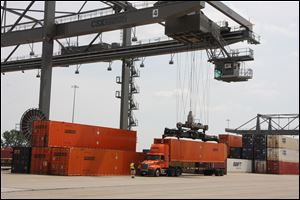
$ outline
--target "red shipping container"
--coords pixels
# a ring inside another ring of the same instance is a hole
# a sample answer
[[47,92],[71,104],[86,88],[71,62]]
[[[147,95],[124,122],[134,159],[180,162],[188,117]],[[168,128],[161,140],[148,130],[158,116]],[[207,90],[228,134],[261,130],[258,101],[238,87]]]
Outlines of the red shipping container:
[[284,174],[289,175],[287,174],[294,175],[298,175],[299,173],[299,163],[286,162],[278,161],[267,161],[267,173],[272,174]]
[[137,165],[144,160],[144,154],[128,151],[107,150],[101,149],[77,148],[53,148],[52,155],[51,170],[51,174],[56,175],[65,175],[69,176],[82,175],[88,176],[105,175],[103,176],[112,175],[129,175],[130,171],[129,164],[133,162]]
[[7,147],[5,148],[1,148],[1,156],[2,160],[4,158],[8,159],[6,158],[9,158],[11,159],[12,158],[12,154],[13,150],[11,147]]
[[102,127],[85,125],[62,122],[50,121],[33,121],[32,142],[32,147],[71,147],[94,148],[109,149],[131,151],[136,151],[136,132],[132,131],[117,129]]
[[52,149],[50,148],[44,147],[40,148],[42,147],[35,148],[37,147],[34,147],[32,148],[30,173],[33,174],[49,174],[49,172],[51,165],[51,153]]

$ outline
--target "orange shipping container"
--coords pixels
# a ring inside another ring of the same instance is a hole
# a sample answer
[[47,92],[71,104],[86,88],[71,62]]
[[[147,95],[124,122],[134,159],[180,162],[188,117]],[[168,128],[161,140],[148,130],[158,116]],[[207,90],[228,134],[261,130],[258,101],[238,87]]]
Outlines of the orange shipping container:
[[102,127],[85,125],[62,122],[50,121],[33,121],[32,142],[32,147],[76,147],[91,148],[112,149],[117,150],[136,151],[136,132],[132,131],[117,129]]
[[242,147],[242,137],[237,135],[221,134],[219,136],[219,141],[220,143],[224,143],[229,147]]
[[221,163],[226,161],[227,156],[227,152],[226,147],[224,144],[220,143],[214,143],[198,141],[181,140],[175,139],[164,139],[162,142],[162,139],[154,139],[154,143],[157,144],[166,143],[164,144],[169,144],[170,157],[170,161],[189,162],[219,162]]
[[108,150],[100,149],[78,148],[53,148],[52,155],[51,174],[56,175],[70,175],[68,176],[81,175],[91,176],[100,175],[129,175],[130,172],[129,167],[130,163],[133,162],[137,165],[144,160],[144,154],[130,151],[126,151]]
[[33,147],[32,149],[30,173],[33,174],[49,174],[49,172],[51,165],[51,148],[44,147],[40,148]]

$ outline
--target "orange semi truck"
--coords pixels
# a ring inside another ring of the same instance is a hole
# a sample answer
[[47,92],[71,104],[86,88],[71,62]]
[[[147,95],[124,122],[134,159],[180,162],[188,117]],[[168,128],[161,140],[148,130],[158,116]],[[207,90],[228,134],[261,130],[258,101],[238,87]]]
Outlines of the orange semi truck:
[[167,138],[169,139],[154,139],[154,144],[152,144],[149,152],[147,153],[146,158],[138,167],[138,169],[141,175],[158,176],[162,175],[173,176],[179,176],[183,173],[195,173],[199,174],[210,175],[223,176],[226,172],[226,165],[227,151],[226,146],[222,143],[216,143],[197,141],[182,140]]

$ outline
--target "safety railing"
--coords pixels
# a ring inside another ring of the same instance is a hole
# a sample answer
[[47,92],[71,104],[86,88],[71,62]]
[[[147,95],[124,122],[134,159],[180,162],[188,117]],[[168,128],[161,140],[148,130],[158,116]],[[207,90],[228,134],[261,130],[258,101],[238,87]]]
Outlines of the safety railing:
[[[157,37],[150,39],[140,40],[136,42],[133,42],[132,45],[133,46],[148,44],[152,44],[154,43],[168,41],[173,40],[173,39],[166,36],[162,37]],[[29,59],[34,58],[39,58],[43,55],[40,53],[39,54],[35,54],[34,56],[27,55],[23,56],[12,57],[7,61],[16,61]],[[77,47],[77,42],[73,41],[69,42],[66,42],[62,44],[66,47]],[[60,51],[57,51],[52,54],[55,56],[61,55],[61,50],[63,49],[60,49]],[[1,62],[3,62],[7,59],[5,58],[1,58]],[[122,47],[122,43],[121,42],[120,47]]]

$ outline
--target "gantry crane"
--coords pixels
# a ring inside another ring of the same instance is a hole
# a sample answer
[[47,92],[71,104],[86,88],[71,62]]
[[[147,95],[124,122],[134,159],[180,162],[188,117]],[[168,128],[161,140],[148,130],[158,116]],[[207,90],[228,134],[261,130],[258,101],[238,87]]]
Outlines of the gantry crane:
[[[259,38],[253,33],[253,24],[220,1],[161,1],[141,7],[126,1],[101,1],[108,7],[87,11],[81,11],[87,2],[86,0],[79,11],[70,13],[57,11],[55,1],[44,1],[44,10],[39,10],[44,13],[44,19],[37,19],[28,14],[35,1],[31,1],[25,9],[16,9],[8,7],[8,1],[3,1],[1,8],[2,12],[1,21],[1,48],[15,46],[9,55],[1,61],[1,74],[10,72],[37,69],[41,70],[40,81],[39,109],[49,120],[52,71],[53,67],[67,67],[71,65],[99,62],[110,62],[117,60],[122,60],[122,76],[116,81],[121,84],[121,91],[115,95],[121,99],[120,124],[120,129],[128,129],[137,124],[131,112],[139,106],[134,101],[133,95],[136,88],[133,81],[135,69],[133,63],[135,59],[158,55],[177,53],[196,50],[206,50],[209,57],[209,61],[215,65],[215,79],[227,82],[233,82],[246,81],[252,78],[252,69],[245,70],[242,66],[242,62],[254,60],[252,49],[240,50],[230,50],[226,46],[247,40],[249,44],[259,44]],[[144,25],[157,23],[165,27],[165,34],[170,39],[146,43],[139,43],[135,37],[132,38],[132,28]],[[13,54],[20,45],[37,43],[42,42],[42,57],[32,57],[27,59],[11,60]],[[207,3],[239,24],[238,28],[229,27],[227,22],[219,24],[209,19],[203,11]],[[122,43],[114,43],[110,44],[103,42],[95,44],[96,39],[100,37],[102,33],[114,30],[123,30]],[[84,35],[97,34],[88,45],[80,46],[66,46],[61,43],[61,39]],[[15,23],[6,25],[6,11],[19,16]],[[58,43],[61,48],[60,54],[54,56],[53,51],[54,42]],[[24,18],[29,19],[31,22],[19,22]],[[57,13],[65,15],[57,17]]]

